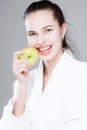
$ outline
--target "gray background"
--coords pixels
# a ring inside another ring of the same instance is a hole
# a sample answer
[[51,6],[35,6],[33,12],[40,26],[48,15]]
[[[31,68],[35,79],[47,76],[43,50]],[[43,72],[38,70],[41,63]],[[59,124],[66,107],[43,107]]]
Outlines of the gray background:
[[[13,73],[12,68],[12,64],[13,52],[22,48],[25,46],[27,46],[27,42],[26,33],[24,22],[22,18],[24,10],[33,0],[32,1],[28,0],[0,0],[0,117],[1,117],[4,106],[8,103],[9,97],[10,99],[13,93],[13,88],[12,88],[14,80],[16,79]],[[87,13],[86,15],[87,9],[87,1],[85,0],[74,0],[76,1],[68,0],[52,0],[55,2],[59,4],[63,11],[67,22],[68,22],[68,34],[69,38],[75,46],[78,51],[78,54],[76,51],[76,57],[83,61],[87,61]]]

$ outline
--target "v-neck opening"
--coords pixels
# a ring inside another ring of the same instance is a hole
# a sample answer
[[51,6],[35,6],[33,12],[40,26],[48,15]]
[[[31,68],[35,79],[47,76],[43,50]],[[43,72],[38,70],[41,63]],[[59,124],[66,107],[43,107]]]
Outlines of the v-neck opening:
[[[48,90],[51,85],[50,86],[51,80],[55,80],[54,79],[52,79],[56,77],[54,75],[56,71],[59,72],[59,74],[62,68],[63,67],[65,67],[62,65],[65,65],[67,56],[69,55],[69,53],[66,49],[63,54],[55,66],[52,72],[49,80],[45,88],[44,89],[43,91],[43,70],[44,72],[43,67],[43,61],[42,60],[40,61],[39,70],[39,79],[37,79],[39,83],[40,91],[40,93],[41,97],[45,95],[45,94]],[[58,70],[59,71],[57,71],[57,70]],[[37,78],[38,78],[38,77],[37,76]],[[39,80],[40,80],[40,81],[39,82]]]
[[[63,54],[60,58],[56,65],[55,66],[52,72],[48,82],[45,88],[44,89],[43,91],[43,75],[44,71],[43,73],[44,70],[42,70],[42,81],[41,92],[42,97],[43,96],[49,88],[51,80],[53,80],[55,72],[58,68],[59,72],[61,71],[62,67],[65,63],[66,61],[66,57],[69,55],[68,52],[69,54],[68,50],[65,50]],[[42,61],[42,65],[43,67],[43,63]],[[63,63],[64,63],[64,64],[63,65]]]

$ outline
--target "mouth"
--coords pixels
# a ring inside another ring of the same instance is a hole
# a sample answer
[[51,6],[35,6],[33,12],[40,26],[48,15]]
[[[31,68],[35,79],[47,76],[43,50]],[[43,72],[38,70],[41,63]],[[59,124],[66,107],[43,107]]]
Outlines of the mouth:
[[44,45],[46,46],[41,46],[37,47],[37,51],[38,50],[40,55],[46,55],[50,53],[52,46],[53,45]]

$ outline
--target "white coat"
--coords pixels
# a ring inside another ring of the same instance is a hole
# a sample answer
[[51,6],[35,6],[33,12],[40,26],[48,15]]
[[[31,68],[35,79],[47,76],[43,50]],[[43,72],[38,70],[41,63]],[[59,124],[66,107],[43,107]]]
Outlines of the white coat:
[[83,62],[81,62],[75,59],[66,51],[64,53],[55,67],[50,78],[50,80],[47,85],[43,92],[42,93],[43,75],[43,65],[41,61],[40,64],[38,68],[30,72],[29,86],[28,89],[27,95],[26,106],[24,114],[20,116],[14,116],[12,113],[13,105],[15,101],[16,100],[17,100],[18,85],[18,81],[17,80],[14,84],[14,93],[13,97],[5,107],[3,113],[0,123],[0,130],[87,130],[87,63]]

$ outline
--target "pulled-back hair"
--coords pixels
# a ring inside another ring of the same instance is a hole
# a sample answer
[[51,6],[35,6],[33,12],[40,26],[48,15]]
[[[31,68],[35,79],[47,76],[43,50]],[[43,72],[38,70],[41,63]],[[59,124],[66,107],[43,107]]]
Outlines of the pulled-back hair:
[[[64,24],[62,23],[65,23],[65,19],[62,11],[60,7],[56,4],[48,0],[43,0],[35,2],[34,2],[28,6],[24,13],[24,19],[26,19],[27,15],[29,15],[31,13],[42,10],[51,10],[49,11],[53,12],[53,16],[55,20],[56,19],[57,20],[60,27]],[[63,48],[67,48],[68,46],[66,40],[66,36],[64,36],[64,39],[62,41],[62,46]]]

